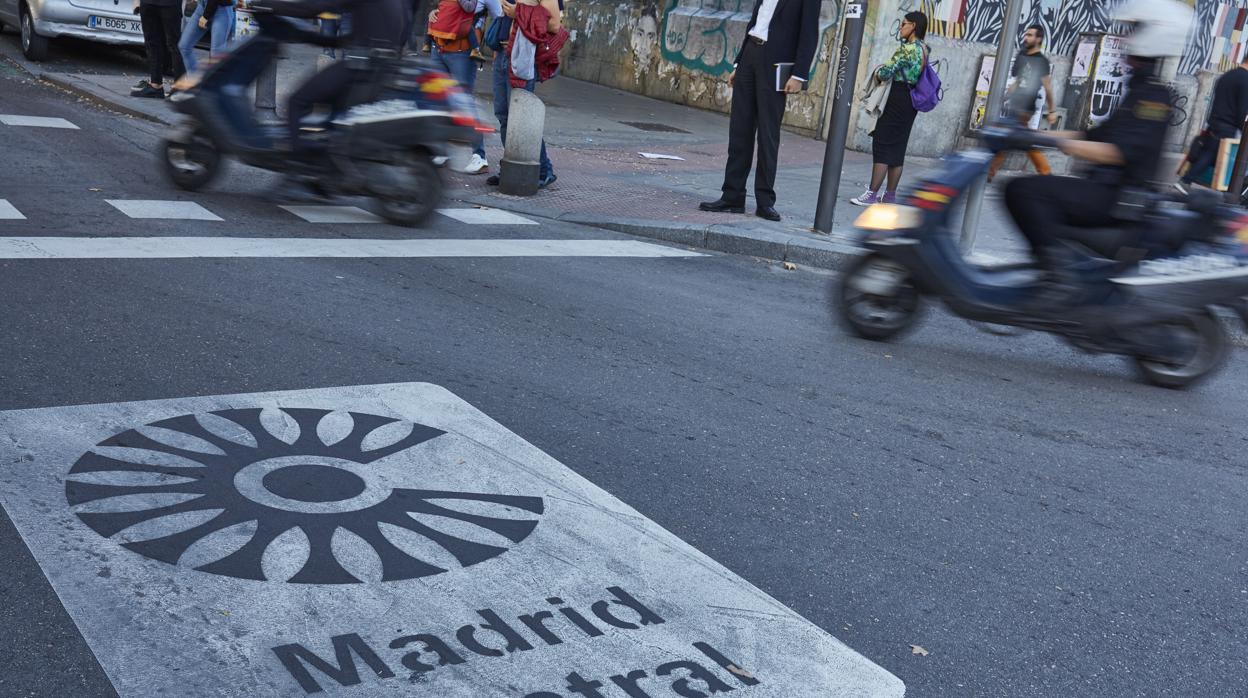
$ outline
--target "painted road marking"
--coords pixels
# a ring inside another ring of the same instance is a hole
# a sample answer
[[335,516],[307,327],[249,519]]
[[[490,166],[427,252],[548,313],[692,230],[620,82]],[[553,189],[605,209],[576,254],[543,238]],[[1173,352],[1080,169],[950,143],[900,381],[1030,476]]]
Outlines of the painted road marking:
[[0,123],[10,126],[17,126],[53,128],[79,130],[78,126],[63,118],[0,114]]
[[6,199],[0,199],[0,220],[25,220],[26,218],[19,210]]
[[492,257],[630,257],[651,258],[704,256],[699,253],[637,241],[621,240],[552,240],[412,239],[402,240],[346,239],[196,237],[115,237],[97,238],[67,237],[0,237],[0,259],[119,259],[224,258],[337,258]]
[[475,225],[539,225],[535,221],[509,212],[496,209],[461,208],[459,209],[439,209],[438,213],[466,224]]
[[0,412],[0,500],[121,696],[283,696],[320,691],[329,696],[419,695],[446,698],[670,697],[727,693],[747,698],[902,696],[902,682],[691,546],[447,391],[431,384],[408,383],[93,405]]
[[165,219],[188,220],[221,221],[222,219],[195,202],[183,201],[137,200],[107,200],[105,201],[132,219]]
[[354,206],[316,205],[282,205],[281,208],[297,216],[310,223],[332,223],[341,224],[364,223],[382,223],[383,219],[369,212]]

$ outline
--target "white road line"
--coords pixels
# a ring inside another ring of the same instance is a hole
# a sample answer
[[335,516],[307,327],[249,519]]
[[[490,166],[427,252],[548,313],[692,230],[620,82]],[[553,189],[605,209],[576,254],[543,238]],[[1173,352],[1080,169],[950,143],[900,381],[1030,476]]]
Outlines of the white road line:
[[439,209],[438,213],[454,219],[463,223],[473,225],[538,225],[537,222],[509,212],[495,209],[462,208],[464,209]]
[[297,216],[307,222],[316,224],[325,223],[351,224],[356,223],[378,223],[385,222],[381,218],[369,212],[354,206],[316,205],[282,205],[281,208]]
[[0,220],[25,220],[26,218],[21,212],[6,199],[0,199]]
[[78,126],[63,118],[0,114],[0,123],[10,126],[19,126],[53,128],[79,130]]
[[129,217],[136,219],[164,219],[187,220],[222,221],[222,219],[195,202],[181,201],[139,200],[105,200],[111,205]]
[[276,238],[190,237],[0,237],[0,259],[161,259],[184,258],[374,258],[467,257],[622,257],[655,258],[704,256],[699,253],[637,241],[620,240],[414,239],[405,240]]

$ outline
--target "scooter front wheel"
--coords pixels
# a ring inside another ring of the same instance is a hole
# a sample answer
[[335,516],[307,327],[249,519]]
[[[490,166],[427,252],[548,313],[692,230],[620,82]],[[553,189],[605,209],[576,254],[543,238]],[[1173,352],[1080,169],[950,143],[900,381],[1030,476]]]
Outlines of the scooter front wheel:
[[1219,319],[1210,311],[1190,314],[1149,328],[1157,337],[1153,342],[1164,349],[1136,355],[1133,359],[1142,376],[1151,384],[1169,389],[1181,389],[1189,387],[1210,375],[1224,363],[1229,353],[1229,339]]
[[220,151],[209,137],[198,134],[162,140],[160,151],[165,173],[175,186],[186,191],[196,191],[209,184],[219,173],[223,165]]
[[921,296],[909,272],[901,265],[877,254],[868,254],[860,259],[841,275],[839,282],[839,293],[836,301],[838,318],[846,328],[861,338],[877,341],[887,341],[900,335],[912,327],[921,314],[924,306]]
[[425,153],[414,153],[399,163],[386,166],[383,178],[375,188],[377,212],[390,223],[411,227],[418,226],[425,222],[434,211],[441,200],[443,191],[443,182],[437,168]]

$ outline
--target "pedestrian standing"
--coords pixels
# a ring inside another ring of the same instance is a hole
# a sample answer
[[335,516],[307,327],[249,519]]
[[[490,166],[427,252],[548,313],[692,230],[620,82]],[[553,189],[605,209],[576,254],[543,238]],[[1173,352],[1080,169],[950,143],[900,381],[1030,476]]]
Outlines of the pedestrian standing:
[[1180,191],[1186,194],[1189,187],[1208,170],[1216,164],[1220,144],[1223,139],[1237,138],[1248,114],[1248,55],[1241,64],[1219,77],[1215,84],[1210,110],[1205,127],[1192,144],[1186,159],[1186,170],[1182,176],[1181,183],[1175,185]]
[[177,80],[186,72],[180,53],[176,50],[180,39],[183,16],[180,0],[140,0],[139,12],[150,76],[150,80],[140,82],[131,92],[131,96],[164,99],[163,77],[167,74]]
[[[1029,126],[1035,117],[1037,97],[1043,90],[1046,109],[1045,117],[1051,127],[1057,123],[1056,105],[1051,80],[1051,63],[1041,51],[1045,37],[1045,30],[1040,24],[1034,24],[1028,27],[1022,38],[1022,48],[1015,59],[1011,73],[1013,81],[1005,99],[1007,112],[1022,124]],[[1051,175],[1049,163],[1041,151],[1033,149],[1026,152],[1039,175]],[[1001,152],[996,155],[990,165],[987,181],[992,181],[1005,159],[1007,153]]]
[[[435,39],[431,55],[460,85],[472,99],[475,119],[475,103],[474,92],[478,63],[472,56],[472,43],[468,35],[475,31],[475,18],[478,13],[485,12],[492,18],[502,17],[501,0],[443,0],[435,10],[430,13],[427,34]],[[478,131],[473,138],[473,155],[462,171],[468,174],[484,174],[489,168],[485,153],[483,136]]]
[[197,62],[194,51],[196,45],[207,31],[210,35],[210,60],[217,60],[223,56],[233,35],[235,23],[234,0],[197,0],[196,6],[178,43],[178,47],[186,72],[194,72],[197,68]]
[[810,68],[819,42],[820,0],[802,0],[798,2],[781,2],[777,0],[756,0],[746,35],[727,80],[732,92],[728,153],[721,196],[717,201],[700,203],[700,210],[714,212],[745,213],[746,184],[754,158],[755,142],[758,154],[755,175],[756,216],[777,222],[782,218],[775,208],[776,196],[774,185],[778,161],[780,130],[788,95],[801,91],[808,80]]
[[[927,16],[921,12],[914,11],[905,14],[899,30],[900,45],[888,62],[875,71],[874,79],[892,82],[887,102],[872,134],[873,167],[870,184],[862,195],[850,200],[854,205],[867,206],[879,202],[894,202],[902,174],[909,137],[918,112],[912,101],[911,90],[918,81],[929,55],[928,48],[924,42],[927,26]],[[881,189],[887,177],[887,190],[881,195]]]

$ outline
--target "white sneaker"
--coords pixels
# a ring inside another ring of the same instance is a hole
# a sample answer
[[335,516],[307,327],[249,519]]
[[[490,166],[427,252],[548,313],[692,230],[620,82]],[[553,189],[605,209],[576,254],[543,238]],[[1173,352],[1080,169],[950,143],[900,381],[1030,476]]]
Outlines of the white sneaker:
[[857,206],[870,206],[880,202],[880,197],[878,193],[871,190],[867,189],[863,194],[856,198],[851,199],[850,203]]
[[431,160],[434,165],[438,167],[443,167],[448,161],[450,157],[444,156],[437,156],[431,159]]
[[483,174],[489,171],[489,165],[487,160],[479,155],[474,153],[469,161],[462,171],[467,174]]

